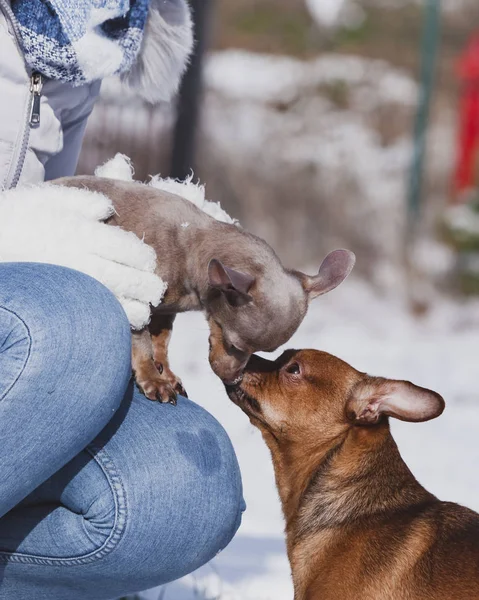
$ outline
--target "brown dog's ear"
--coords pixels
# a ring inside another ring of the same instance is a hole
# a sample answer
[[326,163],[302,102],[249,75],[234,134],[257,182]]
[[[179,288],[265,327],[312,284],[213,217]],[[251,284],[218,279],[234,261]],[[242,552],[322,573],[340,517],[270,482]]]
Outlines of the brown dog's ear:
[[221,291],[232,306],[239,306],[252,300],[252,298],[248,293],[255,280],[253,276],[232,269],[224,265],[217,259],[213,259],[209,262],[208,269],[208,278],[210,286]]
[[312,277],[308,276],[301,277],[301,281],[304,289],[311,299],[315,298],[332,290],[338,286],[350,273],[354,266],[356,259],[354,253],[348,250],[342,249],[338,249],[328,254],[321,264],[318,274]]
[[374,425],[384,416],[394,417],[403,421],[416,422],[423,422],[437,417],[443,412],[445,405],[443,398],[435,392],[415,385],[410,382],[369,377],[356,384],[347,403],[346,412],[348,419],[359,425]]

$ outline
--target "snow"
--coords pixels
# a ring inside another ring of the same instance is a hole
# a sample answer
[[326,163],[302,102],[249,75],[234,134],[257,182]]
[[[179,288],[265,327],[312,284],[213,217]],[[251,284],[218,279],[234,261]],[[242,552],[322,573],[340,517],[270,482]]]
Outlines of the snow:
[[318,86],[340,82],[350,85],[362,85],[369,93],[367,98],[374,99],[377,103],[389,101],[414,106],[417,100],[417,84],[405,73],[382,60],[364,58],[353,55],[324,54],[319,57],[305,61],[286,56],[278,56],[233,49],[210,54],[205,66],[205,82],[207,90],[215,92],[230,100],[240,100],[246,102],[271,103],[289,103],[306,92],[317,93]]
[[340,28],[351,29],[358,29],[364,22],[366,17],[366,13],[363,6],[359,3],[352,0],[305,0],[306,5],[321,34],[332,32]]
[[345,3],[345,0],[306,0],[306,5],[311,14],[311,15],[318,25],[326,27],[332,27],[337,25],[340,20],[341,11]]
[[[477,359],[479,348],[479,303],[475,301],[461,302],[435,298],[430,313],[418,321],[407,311],[401,297],[381,296],[361,280],[350,278],[335,291],[315,301],[301,327],[287,347],[313,347],[329,351],[348,361],[357,368],[377,375],[407,379],[440,392],[446,400],[447,408],[441,417],[428,423],[416,424],[393,422],[393,432],[404,458],[422,484],[442,499],[460,502],[479,511],[479,478],[477,474],[479,447],[476,441],[479,424],[479,392],[477,384]],[[234,541],[209,564],[192,575],[165,587],[163,599],[188,600],[199,598],[230,600],[290,600],[293,596],[283,537],[283,524],[269,453],[261,437],[248,420],[228,399],[219,380],[212,373],[208,364],[208,326],[200,314],[188,313],[179,316],[174,330],[170,354],[173,368],[182,378],[191,397],[216,416],[230,434],[242,469],[245,497],[248,507],[241,527]],[[144,595],[150,600],[158,599],[157,590]]]

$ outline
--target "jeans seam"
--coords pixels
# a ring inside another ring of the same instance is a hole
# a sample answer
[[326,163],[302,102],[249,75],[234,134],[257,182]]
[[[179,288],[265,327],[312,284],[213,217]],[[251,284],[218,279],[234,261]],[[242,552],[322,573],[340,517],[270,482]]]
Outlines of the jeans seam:
[[26,330],[28,342],[28,349],[22,366],[14,380],[12,382],[0,396],[0,401],[2,401],[7,395],[15,385],[23,373],[29,359],[31,353],[32,343],[32,339],[30,330],[28,326],[24,320],[14,311],[5,307],[0,305],[0,309],[16,317]]
[[108,537],[100,547],[85,555],[68,558],[43,557],[20,553],[0,551],[0,564],[11,562],[51,566],[74,566],[86,564],[102,558],[111,552],[117,545],[123,536],[128,516],[128,511],[126,491],[119,472],[111,458],[105,450],[91,443],[86,449],[102,470],[109,484],[113,495],[115,506],[115,520]]

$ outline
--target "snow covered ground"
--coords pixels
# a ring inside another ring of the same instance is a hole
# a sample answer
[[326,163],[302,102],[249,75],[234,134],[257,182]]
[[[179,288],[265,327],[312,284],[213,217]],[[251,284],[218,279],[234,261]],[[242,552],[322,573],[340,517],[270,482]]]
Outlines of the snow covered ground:
[[[393,432],[405,459],[421,483],[440,498],[459,502],[479,511],[479,445],[477,441],[479,426],[478,358],[479,354],[479,305],[476,301],[460,304],[438,298],[429,314],[419,322],[409,314],[398,297],[380,297],[367,284],[351,278],[333,292],[314,302],[304,322],[287,347],[313,347],[331,352],[350,362],[356,368],[378,375],[407,379],[437,391],[445,397],[448,408],[439,419],[423,424],[394,423]],[[199,598],[230,600],[290,600],[292,596],[289,567],[284,549],[282,517],[275,487],[270,457],[261,437],[240,410],[229,402],[220,383],[209,369],[207,358],[207,326],[201,315],[191,313],[179,317],[173,337],[171,353],[173,367],[183,379],[191,397],[215,415],[231,436],[243,473],[244,493],[248,508],[237,536],[230,545],[207,566],[180,581],[144,595],[145,599],[184,600]]]

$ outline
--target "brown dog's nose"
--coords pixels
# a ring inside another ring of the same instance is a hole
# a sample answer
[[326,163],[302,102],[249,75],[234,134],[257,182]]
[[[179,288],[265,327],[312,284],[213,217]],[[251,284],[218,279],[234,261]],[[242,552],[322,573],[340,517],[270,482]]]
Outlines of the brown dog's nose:
[[245,372],[258,373],[263,373],[275,371],[276,367],[275,361],[271,361],[263,358],[254,354],[250,358],[245,368]]

